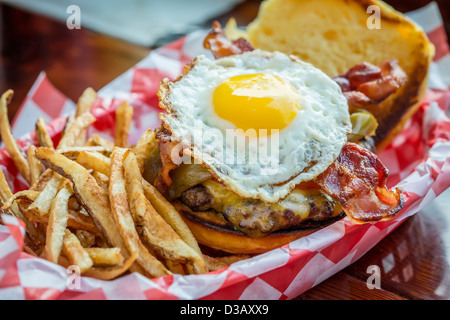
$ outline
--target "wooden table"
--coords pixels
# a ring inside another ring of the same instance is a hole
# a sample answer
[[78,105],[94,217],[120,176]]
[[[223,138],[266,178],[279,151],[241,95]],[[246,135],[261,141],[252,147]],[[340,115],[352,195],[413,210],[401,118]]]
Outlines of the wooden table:
[[[2,92],[9,88],[15,90],[15,97],[10,107],[10,119],[14,115],[39,73],[44,70],[53,84],[71,99],[76,100],[88,85],[98,90],[142,59],[150,52],[152,48],[143,47],[84,29],[76,30],[68,30],[64,24],[42,16],[16,9],[4,4],[0,4],[1,29],[0,88]],[[426,208],[410,218],[354,264],[353,264],[295,299],[450,299],[450,208],[446,214],[438,207],[443,202],[435,201]],[[230,16],[234,16],[240,25],[245,25],[255,17],[259,6],[260,0],[248,0],[217,19],[224,23]],[[366,282],[370,275],[367,270],[370,265],[379,266],[381,271],[381,289],[368,289]],[[408,1],[387,1],[401,11],[408,11],[424,5],[430,1]],[[438,1],[446,24],[447,31],[450,35],[450,1]]]

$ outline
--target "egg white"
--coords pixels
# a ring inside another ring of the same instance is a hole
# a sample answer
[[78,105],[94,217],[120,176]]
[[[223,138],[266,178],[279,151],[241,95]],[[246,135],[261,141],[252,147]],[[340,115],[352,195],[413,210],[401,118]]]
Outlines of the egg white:
[[[161,113],[160,117],[175,139],[190,147],[185,151],[202,162],[208,170],[231,190],[244,197],[255,198],[270,202],[276,202],[287,196],[296,184],[314,179],[334,162],[347,140],[347,135],[351,130],[347,101],[338,85],[324,73],[310,64],[279,52],[254,51],[214,60],[199,56],[187,74],[177,81],[170,84],[163,101],[166,105],[167,113]],[[215,113],[212,101],[213,92],[224,81],[235,75],[265,73],[272,74],[289,83],[298,93],[300,110],[290,124],[276,135],[263,138],[247,138],[258,140],[231,148],[231,142],[226,139],[227,129],[237,129],[232,123],[221,118]],[[267,150],[262,148],[275,149],[264,162],[254,161],[255,157],[259,160],[258,150]],[[232,160],[240,159],[241,154],[245,154],[244,164]]]

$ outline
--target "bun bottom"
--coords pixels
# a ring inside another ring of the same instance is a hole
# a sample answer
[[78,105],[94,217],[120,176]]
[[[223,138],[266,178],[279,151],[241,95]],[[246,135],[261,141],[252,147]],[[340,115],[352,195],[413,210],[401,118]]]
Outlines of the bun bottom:
[[239,231],[222,226],[218,224],[212,224],[210,218],[209,221],[201,219],[196,215],[189,211],[176,206],[186,224],[190,229],[194,236],[201,245],[214,250],[234,254],[260,254],[280,247],[300,238],[311,234],[331,224],[340,218],[333,218],[328,221],[322,222],[318,226],[310,227],[300,227],[296,229],[283,230],[274,232],[266,236],[256,238],[250,237]]

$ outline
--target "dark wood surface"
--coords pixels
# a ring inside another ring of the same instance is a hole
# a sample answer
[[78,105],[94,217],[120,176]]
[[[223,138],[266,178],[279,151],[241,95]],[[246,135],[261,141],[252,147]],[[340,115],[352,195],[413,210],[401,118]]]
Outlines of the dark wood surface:
[[[84,89],[89,86],[98,90],[145,57],[152,49],[93,32],[86,29],[68,30],[64,24],[43,16],[16,9],[4,4],[0,4],[0,51],[0,88],[2,92],[10,88],[15,91],[15,96],[9,110],[12,118],[40,72],[45,70],[52,83],[72,100],[76,100]],[[355,263],[295,299],[319,299],[450,299],[450,209],[446,215],[441,202],[435,201],[405,222]],[[256,16],[259,6],[260,0],[248,0],[216,19],[225,23],[230,16],[234,16],[240,25],[245,25]],[[367,268],[373,265],[379,266],[381,271],[381,289],[368,289],[367,280],[371,274],[367,272]],[[418,1],[386,1],[399,10],[405,12],[421,7],[430,1]],[[440,7],[448,34],[450,30],[450,0],[436,1]]]

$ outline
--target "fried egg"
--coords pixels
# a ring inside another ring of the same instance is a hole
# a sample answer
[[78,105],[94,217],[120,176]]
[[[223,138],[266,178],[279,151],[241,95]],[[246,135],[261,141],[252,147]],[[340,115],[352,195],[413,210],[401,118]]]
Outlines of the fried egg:
[[195,59],[183,76],[173,82],[163,81],[159,92],[160,106],[166,111],[160,114],[161,119],[174,138],[185,146],[184,152],[197,163],[201,162],[217,180],[242,197],[260,199],[267,202],[276,202],[286,197],[297,184],[314,179],[334,162],[347,140],[347,135],[351,130],[347,101],[338,85],[324,73],[310,64],[282,53],[256,50],[214,60],[201,55]]

